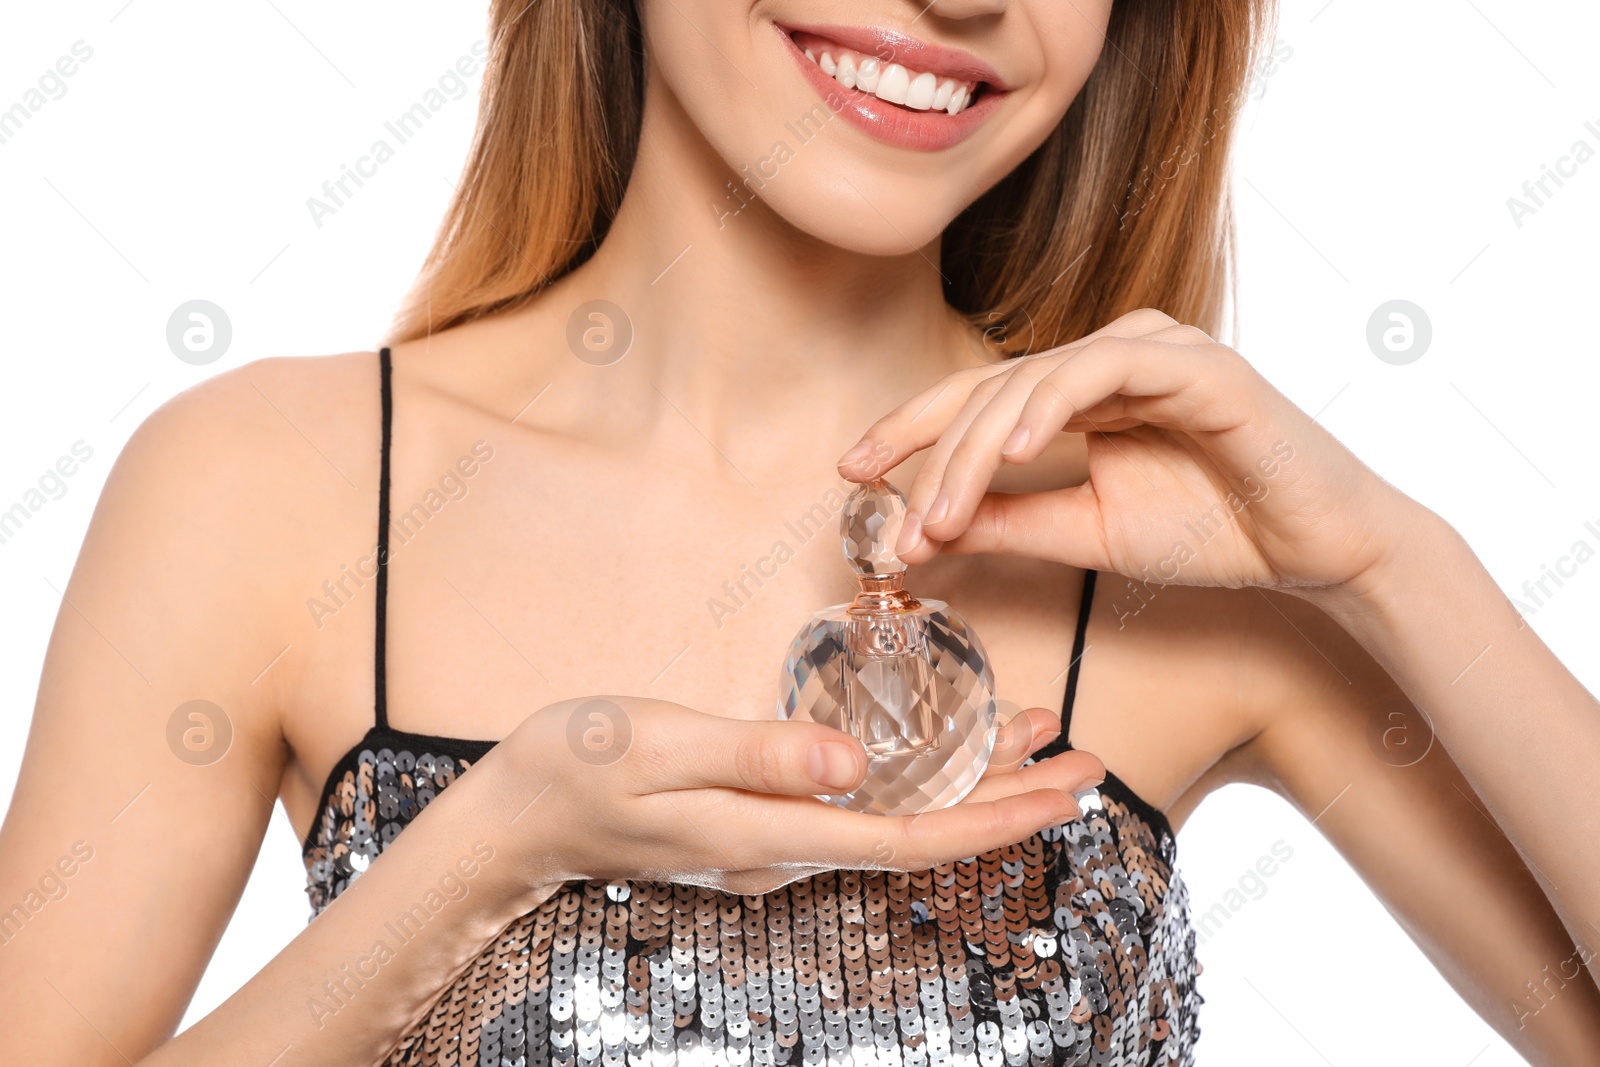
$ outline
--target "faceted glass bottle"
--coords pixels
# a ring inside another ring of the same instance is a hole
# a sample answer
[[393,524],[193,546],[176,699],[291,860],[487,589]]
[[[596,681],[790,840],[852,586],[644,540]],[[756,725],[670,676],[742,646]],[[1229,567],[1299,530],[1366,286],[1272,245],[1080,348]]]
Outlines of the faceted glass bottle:
[[975,786],[992,756],[996,725],[993,672],[980,640],[959,615],[941,600],[918,600],[902,587],[906,567],[892,551],[908,509],[902,492],[881,478],[859,485],[848,499],[840,518],[843,552],[860,585],[854,600],[820,610],[797,634],[781,670],[779,718],[809,720],[832,726],[860,739],[870,758],[865,782],[852,793],[820,796],[822,800],[850,810],[887,815],[905,815],[946,807],[959,801]]

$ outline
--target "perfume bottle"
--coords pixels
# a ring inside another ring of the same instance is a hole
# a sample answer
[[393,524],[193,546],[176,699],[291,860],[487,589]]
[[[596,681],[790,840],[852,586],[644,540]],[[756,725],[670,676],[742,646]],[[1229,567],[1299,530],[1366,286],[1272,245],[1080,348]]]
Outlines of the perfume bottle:
[[893,550],[908,509],[903,493],[883,478],[860,484],[847,499],[840,521],[842,550],[860,585],[855,599],[818,611],[798,633],[782,666],[778,711],[780,718],[817,721],[858,737],[870,756],[865,781],[851,793],[819,797],[847,810],[886,815],[905,815],[946,807],[959,801],[975,786],[993,754],[996,725],[993,670],[981,642],[960,615],[939,600],[916,598],[902,586],[906,567]]

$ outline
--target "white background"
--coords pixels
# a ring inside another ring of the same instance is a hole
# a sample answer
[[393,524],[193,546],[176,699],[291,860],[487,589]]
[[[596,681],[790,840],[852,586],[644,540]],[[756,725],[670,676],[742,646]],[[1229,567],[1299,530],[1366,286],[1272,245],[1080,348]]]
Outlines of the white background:
[[[0,673],[0,784],[8,795],[24,743],[46,641],[91,511],[112,461],[135,426],[163,400],[207,376],[259,357],[372,348],[421,260],[461,163],[475,113],[476,88],[447,106],[320,229],[304,205],[483,36],[484,4],[323,5],[299,0],[101,0],[87,3],[11,5],[0,33],[0,108],[9,107],[79,39],[94,55],[0,152],[0,193],[6,208],[0,275],[9,341],[0,414],[0,507],[10,507],[80,438],[94,456],[0,553],[6,669]],[[1280,57],[1245,119],[1235,178],[1242,256],[1240,350],[1382,475],[1457,525],[1509,595],[1600,524],[1593,437],[1583,427],[1597,395],[1594,238],[1600,205],[1600,159],[1587,163],[1518,227],[1506,202],[1581,139],[1600,150],[1600,78],[1591,52],[1600,22],[1592,4],[1476,0],[1288,0],[1279,23]],[[1196,917],[1221,900],[1279,840],[1294,852],[1202,947],[1202,1065],[1427,1064],[1494,1067],[1522,1062],[1448,987],[1306,819],[1269,793],[1238,785],[1209,798],[1179,838]],[[188,1014],[191,1022],[219,1003],[303,926],[307,913],[298,843],[279,810],[243,901]],[[1600,563],[1582,569],[1528,619],[1592,690],[1600,688]],[[219,303],[232,319],[234,342],[221,361],[200,368],[175,360],[164,339],[170,312],[195,297]],[[1408,366],[1379,361],[1365,342],[1373,309],[1396,297],[1421,305],[1433,325],[1429,350]]]

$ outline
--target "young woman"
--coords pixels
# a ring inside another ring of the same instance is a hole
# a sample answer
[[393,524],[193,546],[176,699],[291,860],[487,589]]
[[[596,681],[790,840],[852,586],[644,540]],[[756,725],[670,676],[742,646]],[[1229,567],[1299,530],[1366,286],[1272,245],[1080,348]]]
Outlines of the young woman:
[[[1228,273],[1227,149],[1268,17],[1264,1],[910,0],[495,0],[481,124],[466,173],[420,282],[381,351],[252,362],[178,395],[145,422],[116,461],[52,634],[20,780],[0,840],[0,1059],[13,1064],[843,1063],[1192,1063],[1202,993],[1174,833],[1209,790],[1236,780],[1271,786],[1315,820],[1466,999],[1534,1064],[1590,1063],[1600,1030],[1591,948],[1600,934],[1600,811],[1589,783],[1600,755],[1597,703],[1521,621],[1449,524],[1383,482],[1220,342]],[[866,754],[844,733],[774,718],[776,669],[800,623],[853,589],[834,538],[843,477],[893,479],[909,496],[900,549],[914,593],[948,600],[984,635],[1009,717],[991,768],[962,803],[908,819],[849,813],[814,799],[860,782]],[[233,997],[182,1035],[172,1034],[234,907],[278,797],[303,838],[314,921]],[[1383,738],[1436,734],[1420,758],[1394,759]],[[1555,976],[1561,984],[1537,1012],[1513,1008]],[[1405,1010],[1367,989],[1367,1008]]]

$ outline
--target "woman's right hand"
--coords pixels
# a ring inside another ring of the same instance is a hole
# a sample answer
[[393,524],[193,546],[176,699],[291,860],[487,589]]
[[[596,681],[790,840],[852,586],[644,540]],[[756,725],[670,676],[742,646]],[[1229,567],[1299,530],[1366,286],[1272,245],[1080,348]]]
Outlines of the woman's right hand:
[[703,713],[666,700],[608,695],[560,701],[532,714],[463,777],[490,786],[493,805],[509,822],[495,837],[509,847],[530,889],[572,879],[680,881],[738,894],[761,894],[810,875],[834,869],[921,870],[1007,845],[1080,814],[1072,794],[1104,779],[1104,765],[1092,754],[1073,749],[1026,767],[1018,766],[1059,729],[1049,709],[1028,708],[1000,725],[990,766],[966,799],[949,807],[912,816],[881,816],[845,811],[815,797],[851,791],[866,777],[867,754],[856,738],[824,725],[794,721],[750,721]]

